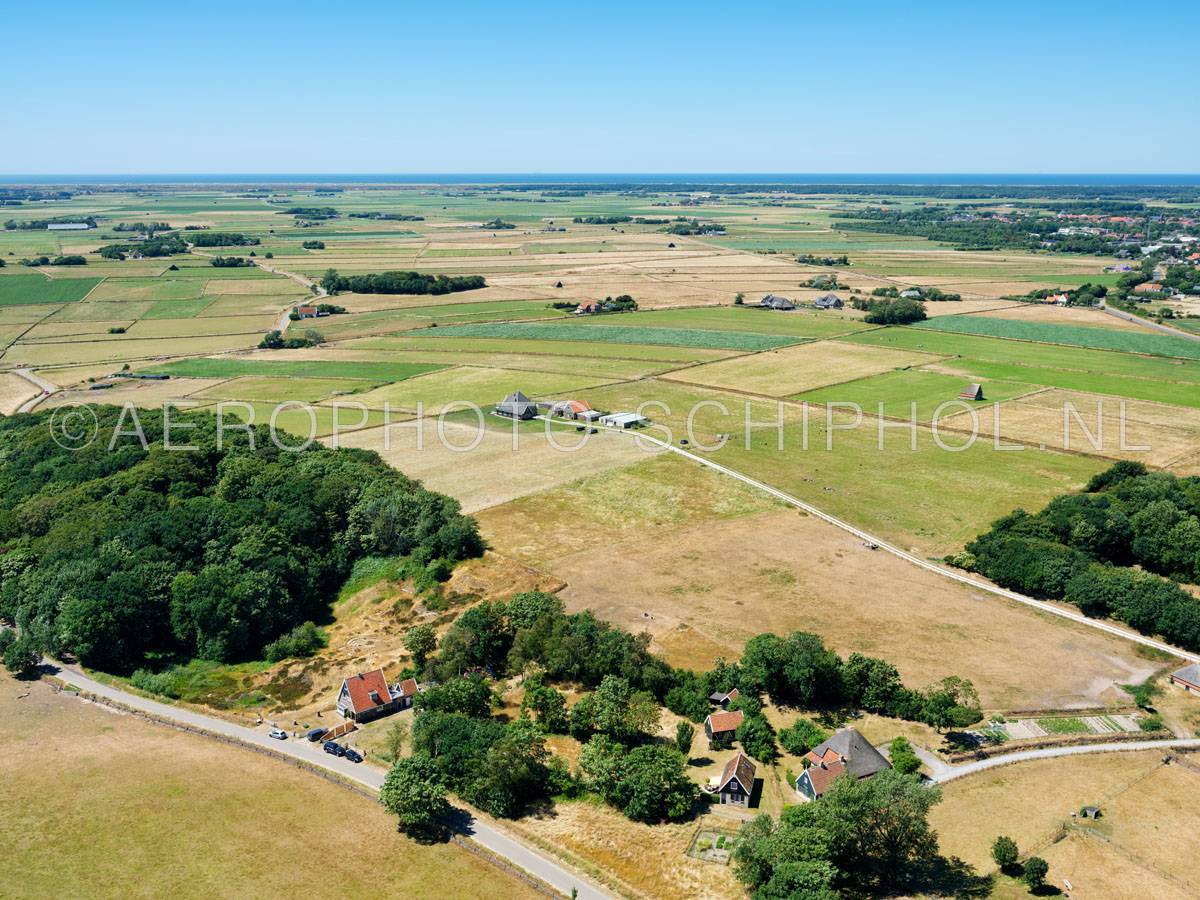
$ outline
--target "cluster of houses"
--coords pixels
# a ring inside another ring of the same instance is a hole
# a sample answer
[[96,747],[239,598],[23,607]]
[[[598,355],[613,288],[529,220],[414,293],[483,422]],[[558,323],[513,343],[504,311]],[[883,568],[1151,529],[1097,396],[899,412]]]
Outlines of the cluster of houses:
[[[780,311],[789,311],[797,309],[801,305],[785,297],[774,294],[767,294],[761,298],[758,304],[759,308]],[[844,302],[836,294],[828,293],[816,298],[811,304],[814,309],[840,309],[844,308]]]
[[639,413],[629,412],[604,413],[594,409],[586,401],[573,399],[544,402],[535,402],[520,391],[514,391],[494,406],[494,414],[516,420],[528,420],[543,416],[579,422],[583,425],[597,424],[618,429],[640,428],[650,421]]
[[[841,775],[846,775],[859,779],[866,779],[891,766],[887,759],[856,729],[848,727],[839,730],[826,741],[809,751],[803,758],[804,768],[795,781],[795,790],[800,803],[819,799]],[[726,765],[721,774],[710,782],[705,790],[719,797],[720,804],[748,807],[752,798],[756,766],[740,749]],[[717,708],[705,718],[704,729],[710,749],[724,749],[731,745],[744,719],[744,711],[728,708],[739,696],[739,691],[735,688],[730,691],[713,693],[709,699]]]

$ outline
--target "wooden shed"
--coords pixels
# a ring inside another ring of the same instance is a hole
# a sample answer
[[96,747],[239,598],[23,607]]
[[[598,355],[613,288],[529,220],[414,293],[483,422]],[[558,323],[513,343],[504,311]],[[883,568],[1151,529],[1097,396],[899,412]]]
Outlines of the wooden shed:
[[982,385],[977,383],[968,384],[958,395],[958,399],[968,401],[983,401],[984,395]]

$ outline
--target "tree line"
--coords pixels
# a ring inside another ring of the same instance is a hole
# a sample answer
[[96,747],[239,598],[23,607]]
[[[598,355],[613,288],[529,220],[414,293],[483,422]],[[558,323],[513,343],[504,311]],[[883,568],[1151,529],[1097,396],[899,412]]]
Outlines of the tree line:
[[240,233],[222,232],[202,230],[190,235],[190,242],[197,247],[242,246],[260,245],[260,239]]
[[483,276],[461,276],[433,275],[411,271],[392,271],[380,273],[346,276],[341,275],[334,269],[327,269],[319,284],[330,294],[346,291],[354,293],[398,294],[442,294],[472,290],[486,287],[486,281]]
[[1066,600],[1091,617],[1111,616],[1146,634],[1156,634],[1188,650],[1200,650],[1200,603],[1177,582],[1196,583],[1200,578],[1200,478],[1148,472],[1142,464],[1124,460],[1092,478],[1082,493],[1057,496],[1036,515],[1019,509],[999,520],[948,561],[983,574],[1000,585],[1041,598]]

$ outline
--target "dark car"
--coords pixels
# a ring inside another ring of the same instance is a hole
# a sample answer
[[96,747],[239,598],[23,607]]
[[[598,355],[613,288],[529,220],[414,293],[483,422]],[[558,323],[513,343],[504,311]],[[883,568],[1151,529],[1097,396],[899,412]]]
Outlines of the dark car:
[[327,729],[323,728],[313,728],[306,732],[306,737],[308,741],[313,742],[320,740],[322,736],[326,733]]
[[346,759],[354,763],[360,763],[363,761],[363,757],[358,752],[352,748],[346,748],[344,755]]
[[342,757],[346,755],[346,749],[336,742],[331,740],[324,743],[323,748],[325,752],[338,757]]

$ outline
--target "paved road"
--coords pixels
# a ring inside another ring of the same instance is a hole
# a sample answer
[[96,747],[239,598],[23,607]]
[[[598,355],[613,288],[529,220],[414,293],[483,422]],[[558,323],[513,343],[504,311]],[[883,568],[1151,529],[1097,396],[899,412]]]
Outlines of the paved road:
[[1100,308],[1103,312],[1120,319],[1174,336],[1181,337],[1195,341],[1200,340],[1200,335],[1181,329],[1147,319],[1109,307],[1103,303]]
[[970,587],[1008,599],[1093,629],[1100,630],[1125,640],[1155,649],[1189,661],[1200,663],[1200,655],[1125,629],[1105,620],[1092,619],[1083,615],[992,584],[932,562],[900,548],[785,492],[750,477],[710,459],[645,434],[631,431],[621,431],[633,438],[653,444],[736,479],[827,522],[884,551],[899,557],[917,566]]
[[[205,715],[195,711],[161,703],[106,685],[61,664],[46,660],[58,678],[85,691],[162,718],[201,729],[298,759],[333,772],[373,791],[379,791],[384,779],[384,772],[366,764],[356,764],[323,752],[321,746],[302,739],[275,740],[267,736],[267,727],[257,730]],[[530,873],[568,897],[576,889],[578,897],[596,900],[610,897],[608,893],[539,851],[531,849],[506,833],[466,814],[467,824],[463,832],[486,849]]]
[[932,780],[941,783],[967,776],[996,767],[1032,760],[1088,754],[1160,749],[1200,749],[1200,738],[1151,740],[1045,748],[1015,752],[954,766],[943,763],[940,770],[935,768]]
[[29,368],[14,369],[14,373],[26,380],[39,389],[40,393],[26,401],[18,408],[18,412],[30,412],[49,395],[59,391],[58,386],[37,375]]

